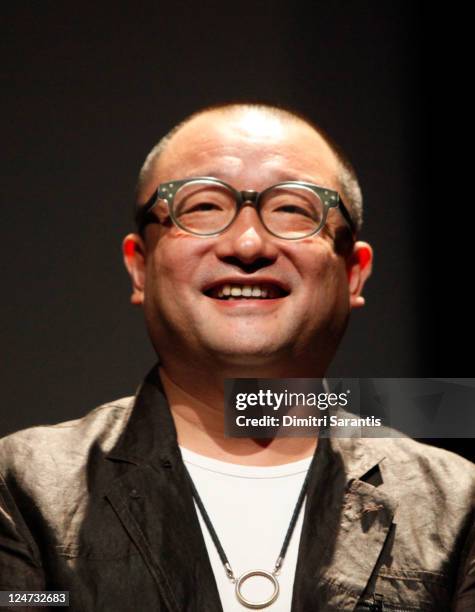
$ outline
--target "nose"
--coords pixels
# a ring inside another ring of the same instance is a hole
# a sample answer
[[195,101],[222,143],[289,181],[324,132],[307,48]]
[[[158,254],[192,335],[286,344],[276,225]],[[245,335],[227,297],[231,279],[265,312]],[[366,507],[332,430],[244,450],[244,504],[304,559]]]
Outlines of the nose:
[[266,231],[260,220],[256,210],[251,206],[244,206],[241,210],[232,225],[218,239],[215,251],[218,258],[225,262],[238,267],[245,272],[251,272],[270,265],[276,261],[279,251],[274,237]]

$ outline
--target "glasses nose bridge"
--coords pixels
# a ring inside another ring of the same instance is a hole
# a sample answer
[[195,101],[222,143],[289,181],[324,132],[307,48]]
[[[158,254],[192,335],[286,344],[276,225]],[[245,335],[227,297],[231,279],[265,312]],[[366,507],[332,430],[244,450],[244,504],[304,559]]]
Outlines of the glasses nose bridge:
[[246,205],[250,205],[257,210],[257,206],[258,200],[260,193],[254,190],[243,190],[239,192],[240,196],[240,203],[239,209]]
[[249,206],[254,209],[259,219],[259,225],[264,227],[264,229],[267,229],[263,223],[260,214],[259,208],[258,206],[259,202],[260,192],[254,190],[248,190],[237,191],[237,194],[239,194],[239,198],[237,200],[237,208],[236,215],[234,219],[234,223],[240,215],[239,214],[244,207]]
[[245,189],[241,191],[235,190],[236,200],[235,198],[236,206],[236,213],[231,225],[235,225],[236,221],[240,218],[240,211],[247,206],[249,206],[254,209],[258,218],[258,222],[259,226],[268,232],[268,231],[262,220],[259,209],[259,199],[262,192],[252,189]]

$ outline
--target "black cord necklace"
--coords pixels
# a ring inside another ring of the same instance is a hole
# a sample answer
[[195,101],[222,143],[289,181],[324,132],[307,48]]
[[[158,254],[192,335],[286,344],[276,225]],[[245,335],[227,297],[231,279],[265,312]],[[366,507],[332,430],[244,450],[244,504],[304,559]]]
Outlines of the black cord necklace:
[[[218,553],[225,570],[227,576],[235,586],[235,595],[240,603],[250,609],[262,609],[270,605],[275,602],[279,595],[280,589],[277,577],[279,575],[290,541],[293,532],[306,495],[311,471],[311,467],[315,457],[315,453],[308,470],[297,500],[285,537],[282,547],[272,572],[259,569],[245,571],[237,580],[214,528],[204,506],[192,479],[187,469],[186,470],[192,490],[193,497],[198,507]],[[244,597],[241,590],[245,581],[254,576],[260,576],[269,580],[273,586],[273,592],[268,599],[258,602],[252,602]]]

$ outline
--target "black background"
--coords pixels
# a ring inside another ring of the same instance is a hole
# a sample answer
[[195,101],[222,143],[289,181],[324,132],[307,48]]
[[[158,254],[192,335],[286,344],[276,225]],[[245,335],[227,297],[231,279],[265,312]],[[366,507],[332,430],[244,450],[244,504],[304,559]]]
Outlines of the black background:
[[[153,359],[140,312],[129,305],[129,282],[121,263],[120,240],[131,228],[132,196],[136,175],[146,153],[166,131],[188,114],[205,105],[236,100],[256,100],[290,106],[316,120],[341,144],[355,164],[364,191],[366,219],[362,235],[375,249],[374,274],[366,289],[367,307],[355,313],[330,375],[334,376],[470,376],[470,361],[457,357],[453,346],[454,320],[449,334],[439,276],[444,275],[443,257],[434,258],[434,220],[428,221],[427,209],[434,201],[431,159],[433,144],[430,117],[435,95],[430,70],[437,41],[430,35],[424,3],[378,1],[291,2],[275,0],[232,3],[149,2],[85,3],[14,3],[4,13],[3,57],[2,246],[3,309],[1,336],[3,341],[1,434],[34,424],[76,418],[102,402],[133,393]],[[470,441],[434,441],[473,458]]]

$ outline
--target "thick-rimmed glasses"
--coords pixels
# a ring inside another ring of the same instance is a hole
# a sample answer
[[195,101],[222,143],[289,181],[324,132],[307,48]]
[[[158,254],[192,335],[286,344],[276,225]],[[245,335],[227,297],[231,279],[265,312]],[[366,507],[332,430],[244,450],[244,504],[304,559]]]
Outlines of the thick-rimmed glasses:
[[148,223],[155,222],[164,223],[168,217],[181,229],[196,236],[209,237],[219,235],[230,227],[243,207],[247,205],[254,207],[263,225],[268,232],[276,237],[288,240],[302,239],[316,234],[324,227],[330,208],[338,208],[354,236],[356,228],[347,209],[336,191],[307,182],[297,181],[280,182],[267,188],[261,192],[250,190],[238,191],[230,185],[218,179],[210,177],[194,177],[186,179],[169,181],[161,184],[148,202],[139,209],[136,216],[136,221],[140,234]]

